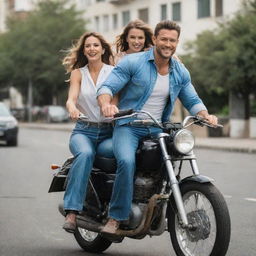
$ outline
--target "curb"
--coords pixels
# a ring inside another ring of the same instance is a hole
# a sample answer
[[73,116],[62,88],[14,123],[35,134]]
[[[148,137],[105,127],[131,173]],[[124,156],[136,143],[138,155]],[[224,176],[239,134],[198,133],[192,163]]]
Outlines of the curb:
[[201,149],[207,149],[223,151],[233,152],[242,153],[256,154],[256,149],[252,148],[241,148],[235,147],[219,146],[203,145],[198,144],[194,146],[196,147],[194,148]]

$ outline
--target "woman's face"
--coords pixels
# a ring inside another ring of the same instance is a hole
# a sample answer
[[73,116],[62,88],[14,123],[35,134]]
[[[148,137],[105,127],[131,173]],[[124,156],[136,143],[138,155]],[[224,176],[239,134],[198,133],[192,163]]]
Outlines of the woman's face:
[[143,47],[144,49],[145,39],[145,35],[144,31],[140,29],[133,28],[129,30],[126,40],[128,44],[129,49],[125,52],[130,53],[134,53],[142,51]]
[[105,50],[102,47],[101,43],[99,39],[93,36],[89,36],[85,41],[84,46],[84,55],[87,57],[89,64],[90,62],[101,61],[101,58],[104,53]]

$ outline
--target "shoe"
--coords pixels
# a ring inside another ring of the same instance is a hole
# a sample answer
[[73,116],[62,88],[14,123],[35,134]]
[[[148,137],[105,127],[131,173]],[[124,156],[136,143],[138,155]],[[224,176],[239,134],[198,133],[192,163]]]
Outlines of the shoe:
[[102,233],[115,234],[119,227],[119,223],[120,225],[119,221],[118,221],[114,219],[110,218],[103,228],[102,229],[101,233],[102,231]]
[[65,221],[63,227],[64,230],[70,233],[74,233],[76,228],[76,214],[72,213],[68,213],[66,216]]

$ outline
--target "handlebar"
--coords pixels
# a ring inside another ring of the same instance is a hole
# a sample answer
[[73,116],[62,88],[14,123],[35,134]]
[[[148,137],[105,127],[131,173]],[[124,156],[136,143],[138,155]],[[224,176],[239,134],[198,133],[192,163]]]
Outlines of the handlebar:
[[[118,112],[120,113],[115,114],[113,119],[112,120],[124,119],[125,118],[137,116],[139,114],[145,114],[152,120],[135,120],[134,123],[141,124],[149,125],[150,124],[154,124],[160,128],[164,129],[164,126],[157,120],[148,112],[142,110],[136,111],[132,109],[127,109],[129,110],[123,110]],[[182,127],[185,128],[186,128],[191,125],[194,124],[201,126],[207,126],[213,128],[223,127],[223,125],[217,124],[218,125],[213,125],[209,123],[206,119],[200,116],[186,116],[182,123]],[[188,124],[187,124],[191,119],[192,121],[192,122]]]
[[113,119],[112,119],[113,121],[130,117],[138,116],[136,115],[141,114],[146,114],[149,118],[150,116],[151,121],[149,120],[135,120],[134,123],[147,125],[151,124],[155,124],[157,126],[162,129],[164,129],[164,128],[161,123],[154,118],[149,112],[141,110],[138,110],[136,111],[132,109],[127,109],[129,110],[123,110],[118,112],[120,113],[115,114]]
[[[139,114],[143,114],[147,115],[150,119],[151,120],[142,120],[144,119],[139,120],[135,120],[132,122],[139,124],[147,125],[151,125],[153,124],[157,126],[162,129],[165,127],[148,112],[142,110],[136,111],[132,109],[128,109],[126,110],[122,110],[118,113],[113,116],[115,117],[110,119],[113,121],[136,116]],[[200,116],[189,116],[185,117],[182,123],[182,128],[186,128],[194,124],[201,126],[207,126],[213,128],[221,128],[224,126],[219,124],[215,125],[210,124],[206,119]],[[82,114],[80,114],[78,120],[84,121],[88,121],[88,117]],[[190,119],[192,121],[189,123]]]
[[88,121],[88,117],[81,113],[80,112],[78,119],[78,120],[83,121]]
[[[223,125],[219,124],[215,125],[210,124],[206,119],[202,117],[197,115],[198,116],[189,116],[185,117],[185,118],[182,123],[182,126],[185,128],[193,124],[195,124],[201,126],[207,126],[211,128],[223,128]],[[192,121],[192,122],[188,124],[187,124],[191,119]]]
[[120,110],[119,113],[115,114],[114,117],[115,118],[117,118],[129,115],[129,116],[135,113],[133,109],[129,109],[127,110]]

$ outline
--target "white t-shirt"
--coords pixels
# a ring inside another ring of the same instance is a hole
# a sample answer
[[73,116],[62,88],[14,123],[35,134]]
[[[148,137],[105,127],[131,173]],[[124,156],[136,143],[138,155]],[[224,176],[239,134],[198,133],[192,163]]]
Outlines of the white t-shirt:
[[166,75],[160,75],[158,72],[157,76],[156,83],[153,89],[152,93],[144,105],[142,109],[144,111],[145,111],[149,112],[152,116],[158,120],[161,120],[164,109],[168,100],[169,94],[169,73]]
[[81,86],[79,95],[77,103],[77,107],[81,113],[82,113],[87,116],[89,121],[96,122],[102,122],[106,120],[106,119],[101,113],[100,108],[98,104],[97,97],[96,92],[97,94],[97,91],[101,85],[106,79],[114,67],[110,65],[104,64],[103,65],[99,73],[97,80],[96,85],[94,83],[92,79],[87,65],[84,67],[79,69],[81,73],[82,77],[81,82]]

